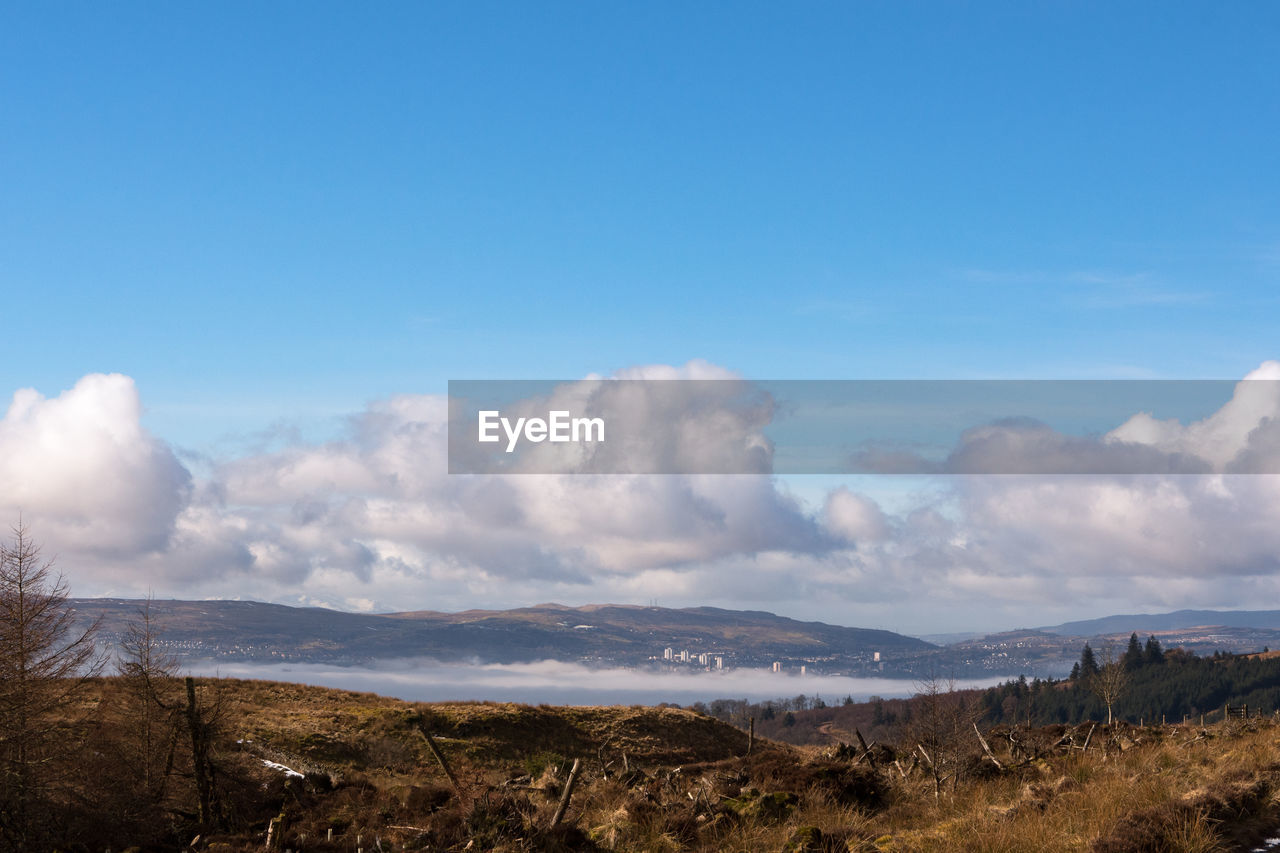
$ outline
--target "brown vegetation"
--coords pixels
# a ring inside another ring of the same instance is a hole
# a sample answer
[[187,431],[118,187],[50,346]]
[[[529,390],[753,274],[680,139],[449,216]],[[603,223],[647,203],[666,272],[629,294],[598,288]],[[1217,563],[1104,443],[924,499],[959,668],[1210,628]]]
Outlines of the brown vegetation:
[[[268,839],[280,850],[711,851],[802,851],[951,850],[1206,851],[1235,849],[1273,827],[1280,784],[1280,729],[1269,720],[1232,720],[1206,729],[1093,724],[1037,728],[998,727],[979,736],[938,695],[940,727],[917,732],[939,734],[933,752],[948,751],[948,772],[941,785],[914,743],[803,749],[758,739],[749,757],[744,733],[684,709],[639,707],[557,708],[491,703],[408,703],[373,695],[279,683],[202,679],[195,683],[199,707],[214,720],[209,753],[217,812],[201,826],[191,749],[177,751],[164,801],[139,810],[140,789],[127,784],[139,769],[119,762],[106,746],[138,737],[122,727],[119,710],[135,688],[124,678],[96,679],[82,709],[100,721],[92,736],[96,758],[84,758],[85,787],[69,827],[95,843],[81,849],[176,849],[200,835],[196,850],[262,850]],[[425,741],[430,732],[456,780],[451,782]],[[563,796],[574,758],[581,768],[571,799]]]

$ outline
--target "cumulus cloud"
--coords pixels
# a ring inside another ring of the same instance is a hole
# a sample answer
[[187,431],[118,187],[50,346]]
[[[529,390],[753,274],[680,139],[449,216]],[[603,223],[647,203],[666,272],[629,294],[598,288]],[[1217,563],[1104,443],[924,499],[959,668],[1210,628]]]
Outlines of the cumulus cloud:
[[[752,558],[775,551],[821,554],[836,542],[784,487],[769,476],[451,476],[446,473],[447,400],[438,396],[402,395],[375,403],[351,418],[343,435],[333,440],[225,459],[197,482],[166,446],[143,430],[137,390],[127,377],[90,376],[54,399],[19,391],[0,432],[0,464],[14,508],[22,508],[42,539],[96,591],[131,593],[150,587],[165,594],[258,596],[381,608],[430,606],[435,601],[466,602],[487,591],[582,589],[656,568],[679,570],[735,556]],[[626,378],[727,378],[727,373],[702,362],[679,368],[636,368]],[[695,452],[702,438],[692,437],[681,452]],[[632,407],[645,414],[644,400],[631,400]]]
[[104,555],[130,556],[164,549],[191,491],[191,477],[167,445],[140,427],[141,403],[134,382],[127,376],[94,374],[83,377],[75,386],[50,400],[31,388],[16,391],[0,425],[0,506],[9,519],[23,513],[40,521],[40,535],[62,542],[75,542],[77,549]]
[[1176,420],[1158,420],[1145,413],[1138,413],[1106,436],[1107,443],[1126,443],[1169,454],[1176,454],[1203,459],[1214,471],[1234,473],[1280,473],[1280,362],[1267,361],[1237,384],[1231,400],[1207,418],[1184,425]]
[[[1022,460],[1032,470],[1131,471],[1116,460],[1160,461],[1160,474],[986,476],[959,472],[891,503],[835,483],[809,504],[791,492],[791,482],[764,475],[447,475],[448,400],[438,395],[403,395],[370,404],[335,439],[224,459],[196,479],[165,444],[142,428],[139,393],[127,376],[89,376],[54,398],[19,390],[0,425],[0,501],[12,519],[21,511],[81,593],[251,597],[362,609],[455,609],[561,599],[573,602],[620,600],[760,607],[852,624],[931,630],[980,622],[1010,625],[1114,608],[1241,605],[1280,593],[1280,477],[1239,474],[1274,457],[1279,399],[1272,391],[1280,366],[1269,362],[1240,383],[1231,402],[1203,420],[1184,425],[1137,414],[1095,440],[1064,436],[1039,423],[996,423],[968,432],[950,456],[955,472],[982,471],[991,459]],[[636,368],[620,378],[733,378],[717,367],[700,363],[678,368]],[[743,437],[758,431],[767,414],[728,407]],[[1048,469],[1033,465],[1040,456],[1054,460]],[[555,393],[582,392],[570,383]]]
[[825,527],[848,543],[856,543],[860,541],[876,542],[884,540],[889,534],[888,519],[878,505],[868,497],[856,494],[843,485],[828,493],[823,512]]

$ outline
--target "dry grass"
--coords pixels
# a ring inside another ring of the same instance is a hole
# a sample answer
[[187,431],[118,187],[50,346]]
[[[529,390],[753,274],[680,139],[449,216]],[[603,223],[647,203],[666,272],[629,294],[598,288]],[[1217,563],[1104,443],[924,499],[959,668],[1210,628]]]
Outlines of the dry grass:
[[1136,744],[1122,752],[1093,750],[1038,764],[1030,777],[1011,775],[962,787],[953,795],[932,806],[920,792],[902,797],[875,822],[888,838],[866,845],[867,849],[1010,851],[1188,851],[1226,850],[1255,837],[1266,827],[1280,782],[1280,730],[1270,725],[1236,731],[1220,727],[1205,739],[1183,730],[1152,743]]
[[[285,847],[309,850],[425,850],[562,851],[777,851],[829,853],[860,851],[1090,851],[1106,853],[1226,851],[1256,840],[1274,827],[1280,779],[1280,726],[1228,723],[1202,733],[1188,729],[1097,728],[1087,752],[1065,746],[1049,750],[1065,729],[1019,733],[1023,744],[1038,740],[1041,758],[1029,760],[991,738],[1007,770],[998,772],[973,745],[961,775],[935,799],[932,781],[919,769],[904,778],[883,752],[876,770],[820,750],[759,742],[749,758],[744,734],[694,712],[642,707],[556,708],[494,703],[414,704],[367,694],[265,682],[209,681],[202,688],[225,705],[222,760],[239,769],[246,825],[204,841],[228,850],[261,850],[266,816],[286,814]],[[562,826],[549,826],[573,758],[584,768]],[[461,784],[455,790],[427,749],[420,727],[436,735]],[[286,784],[258,758],[271,757],[309,773],[307,781]]]

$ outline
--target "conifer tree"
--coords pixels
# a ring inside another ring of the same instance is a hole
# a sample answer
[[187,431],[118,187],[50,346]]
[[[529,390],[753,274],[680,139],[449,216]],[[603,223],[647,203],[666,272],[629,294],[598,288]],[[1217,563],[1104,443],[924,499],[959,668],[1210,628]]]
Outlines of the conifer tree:
[[1156,665],[1164,663],[1164,653],[1159,642],[1153,636],[1149,636],[1144,649],[1144,660],[1147,665]]
[[104,666],[94,642],[98,624],[77,623],[64,578],[51,575],[52,563],[40,558],[40,549],[30,538],[26,526],[20,521],[12,530],[12,539],[0,544],[0,849],[28,850],[49,849],[48,839],[57,829],[51,804],[60,797],[56,770],[75,756],[82,733],[80,699],[82,689]]
[[1079,664],[1080,668],[1080,677],[1086,679],[1090,678],[1098,673],[1099,669],[1094,653],[1088,642],[1084,646]]
[[1122,659],[1122,663],[1125,669],[1132,672],[1143,664],[1143,651],[1138,639],[1136,632],[1132,632],[1130,637],[1127,649]]

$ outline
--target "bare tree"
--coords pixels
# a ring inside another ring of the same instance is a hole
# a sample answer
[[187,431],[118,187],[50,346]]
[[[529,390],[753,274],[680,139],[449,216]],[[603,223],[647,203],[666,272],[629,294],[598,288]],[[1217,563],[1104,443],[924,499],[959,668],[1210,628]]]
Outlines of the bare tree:
[[75,705],[86,682],[100,672],[104,663],[94,645],[98,623],[78,626],[64,577],[51,575],[52,563],[41,559],[40,550],[29,537],[27,527],[20,521],[12,530],[12,540],[0,544],[0,842],[19,850],[39,848],[42,828],[37,818],[52,812],[38,807],[53,795],[59,766],[75,752],[79,712]]
[[1129,683],[1129,674],[1124,661],[1116,658],[1112,645],[1108,643],[1102,650],[1102,666],[1090,682],[1090,688],[1099,699],[1107,706],[1107,725],[1113,722],[1113,706],[1126,691]]
[[177,679],[179,663],[176,657],[166,652],[161,644],[161,628],[154,614],[152,597],[148,595],[135,617],[127,623],[116,663],[127,700],[121,709],[123,726],[131,731],[128,745],[129,759],[139,778],[143,801],[152,806],[164,799],[174,764],[182,722],[181,687]]
[[922,764],[933,778],[935,799],[939,799],[945,783],[950,780],[954,787],[966,757],[972,750],[971,727],[978,717],[973,702],[956,690],[954,680],[944,680],[932,674],[916,685],[918,691],[911,701],[912,712],[907,731],[909,742],[914,742],[917,753],[923,759]]

